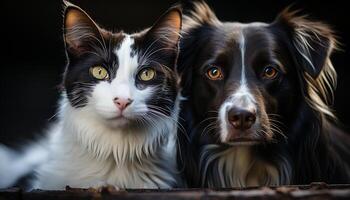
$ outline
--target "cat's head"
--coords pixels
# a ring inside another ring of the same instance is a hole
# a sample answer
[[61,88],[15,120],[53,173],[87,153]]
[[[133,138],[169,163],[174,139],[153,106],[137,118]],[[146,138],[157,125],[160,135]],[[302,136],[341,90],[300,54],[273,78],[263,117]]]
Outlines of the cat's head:
[[175,72],[176,61],[178,54],[178,44],[181,26],[181,10],[176,7],[170,9],[150,28],[139,33],[131,34],[120,32],[110,32],[101,28],[80,8],[67,2],[64,13],[64,37],[68,61],[63,82],[65,91],[70,104],[75,110],[88,110],[112,128],[119,128],[129,125],[153,124],[156,118],[166,118],[171,117],[178,91],[177,76]]

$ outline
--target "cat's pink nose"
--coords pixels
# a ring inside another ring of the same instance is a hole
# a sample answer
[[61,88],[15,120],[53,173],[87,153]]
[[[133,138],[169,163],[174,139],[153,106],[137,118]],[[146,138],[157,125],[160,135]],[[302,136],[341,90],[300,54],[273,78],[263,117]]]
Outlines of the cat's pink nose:
[[133,100],[129,98],[125,99],[127,98],[119,98],[115,97],[113,101],[116,106],[122,111],[133,102]]

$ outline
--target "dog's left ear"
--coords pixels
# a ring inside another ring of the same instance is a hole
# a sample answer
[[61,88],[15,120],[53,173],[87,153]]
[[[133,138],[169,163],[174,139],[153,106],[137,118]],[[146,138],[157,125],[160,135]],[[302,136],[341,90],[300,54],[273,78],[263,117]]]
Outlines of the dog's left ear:
[[298,16],[298,11],[292,11],[288,8],[281,12],[275,21],[274,25],[280,26],[286,31],[288,36],[291,41],[291,45],[294,50],[293,52],[298,55],[296,58],[298,65],[302,67],[302,69],[314,78],[317,78],[320,73],[324,67],[331,53],[334,49],[337,43],[333,32],[329,26],[323,23],[309,20],[304,16]]

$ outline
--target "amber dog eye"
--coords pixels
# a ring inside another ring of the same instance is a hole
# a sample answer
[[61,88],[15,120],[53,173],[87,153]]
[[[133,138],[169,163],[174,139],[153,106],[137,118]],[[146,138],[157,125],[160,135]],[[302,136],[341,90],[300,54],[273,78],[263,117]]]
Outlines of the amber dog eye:
[[223,79],[223,75],[222,71],[219,67],[213,66],[212,67],[208,69],[206,73],[207,77],[211,80],[221,80]]
[[262,76],[263,78],[273,80],[271,79],[275,79],[278,75],[279,73],[278,71],[275,67],[269,66],[268,66],[264,68]]

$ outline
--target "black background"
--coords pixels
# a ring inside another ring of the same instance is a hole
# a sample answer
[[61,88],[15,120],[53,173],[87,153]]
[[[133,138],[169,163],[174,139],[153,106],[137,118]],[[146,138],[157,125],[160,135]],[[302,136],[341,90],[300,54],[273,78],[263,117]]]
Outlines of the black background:
[[[65,64],[65,54],[62,36],[62,1],[55,0],[15,1],[2,1],[1,6],[1,55],[1,76],[0,80],[1,90],[1,119],[0,142],[8,144],[21,143],[46,129],[53,120],[54,115],[56,111],[59,94],[58,86],[60,83]],[[249,22],[256,21],[271,22],[282,9],[293,3],[295,8],[300,8],[312,18],[323,21],[333,26],[337,32],[342,45],[343,50],[335,53],[332,58],[339,75],[339,79],[334,108],[345,129],[349,130],[350,116],[349,74],[348,66],[350,57],[350,34],[349,27],[350,11],[346,1],[314,1],[260,0],[253,1],[249,0],[212,0],[207,3],[214,9],[220,20],[227,21]],[[71,1],[86,10],[95,21],[103,27],[112,30],[124,30],[128,32],[135,32],[149,26],[167,9],[178,1],[174,0],[84,0]]]

